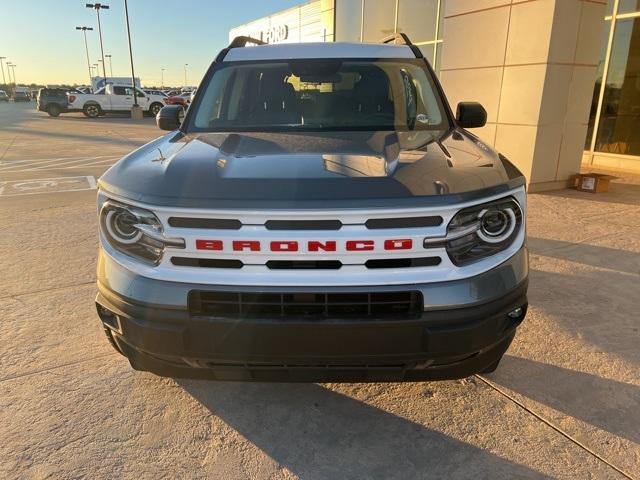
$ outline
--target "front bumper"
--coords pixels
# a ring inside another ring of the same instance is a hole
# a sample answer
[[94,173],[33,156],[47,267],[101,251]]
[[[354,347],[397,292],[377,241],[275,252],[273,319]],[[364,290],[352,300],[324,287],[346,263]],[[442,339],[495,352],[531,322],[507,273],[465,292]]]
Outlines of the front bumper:
[[[513,339],[517,327],[524,318],[527,305],[526,293],[528,272],[527,253],[525,247],[506,262],[479,276],[457,281],[405,286],[303,288],[293,287],[284,290],[298,292],[323,290],[329,292],[420,290],[426,306],[418,318],[407,320],[348,320],[306,321],[302,319],[244,319],[206,318],[191,316],[186,302],[190,290],[238,290],[228,287],[163,282],[138,276],[122,267],[102,252],[98,264],[99,311],[117,346],[129,359],[134,368],[166,376],[205,378],[225,380],[292,381],[412,381],[462,378],[481,371],[499,360]],[[284,289],[247,287],[246,291],[272,292]],[[522,307],[522,315],[513,319],[507,314]]]

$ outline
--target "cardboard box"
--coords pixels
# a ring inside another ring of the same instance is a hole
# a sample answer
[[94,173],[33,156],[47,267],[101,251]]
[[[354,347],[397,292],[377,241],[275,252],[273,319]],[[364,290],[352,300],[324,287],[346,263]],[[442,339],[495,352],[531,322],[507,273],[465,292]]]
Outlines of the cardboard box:
[[581,191],[593,193],[599,193],[608,191],[610,181],[616,178],[616,177],[609,175],[594,173],[587,173],[585,174],[579,174],[572,177],[573,188]]

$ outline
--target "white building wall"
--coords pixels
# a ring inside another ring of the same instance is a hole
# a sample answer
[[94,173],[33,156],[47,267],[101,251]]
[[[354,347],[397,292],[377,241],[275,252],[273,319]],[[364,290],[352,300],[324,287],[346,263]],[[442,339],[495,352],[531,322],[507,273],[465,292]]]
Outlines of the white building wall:
[[333,41],[334,19],[334,0],[315,0],[299,6],[291,8],[234,28],[229,33],[229,41],[238,36],[248,36],[271,43],[320,42]]

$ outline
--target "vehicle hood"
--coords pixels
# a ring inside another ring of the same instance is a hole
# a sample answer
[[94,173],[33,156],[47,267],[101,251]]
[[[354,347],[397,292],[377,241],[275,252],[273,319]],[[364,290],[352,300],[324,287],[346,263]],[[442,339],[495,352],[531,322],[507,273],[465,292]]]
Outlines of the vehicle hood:
[[187,134],[172,132],[132,152],[108,170],[100,179],[99,186],[105,192],[149,204],[192,208],[285,208],[293,206],[297,208],[421,205],[464,201],[507,190],[524,183],[521,174],[484,143],[464,130],[454,130],[443,136],[441,132],[426,131],[404,132],[211,133]]

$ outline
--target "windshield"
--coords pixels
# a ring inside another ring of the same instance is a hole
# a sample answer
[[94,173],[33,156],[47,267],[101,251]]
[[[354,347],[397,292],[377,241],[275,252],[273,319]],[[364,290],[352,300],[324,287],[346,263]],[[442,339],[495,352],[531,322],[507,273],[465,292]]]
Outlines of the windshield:
[[346,130],[441,130],[449,127],[440,97],[435,89],[432,79],[422,60],[392,59],[384,60],[303,59],[305,60],[246,62],[230,62],[217,68],[206,86],[187,131],[249,131]]

